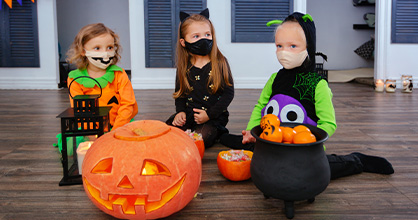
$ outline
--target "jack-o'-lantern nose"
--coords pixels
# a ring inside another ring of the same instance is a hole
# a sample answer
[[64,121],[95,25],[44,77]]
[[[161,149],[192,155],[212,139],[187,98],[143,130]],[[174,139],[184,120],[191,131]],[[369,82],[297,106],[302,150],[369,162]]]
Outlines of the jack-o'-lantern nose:
[[132,189],[134,188],[132,184],[127,176],[124,176],[118,185],[118,187],[123,188]]

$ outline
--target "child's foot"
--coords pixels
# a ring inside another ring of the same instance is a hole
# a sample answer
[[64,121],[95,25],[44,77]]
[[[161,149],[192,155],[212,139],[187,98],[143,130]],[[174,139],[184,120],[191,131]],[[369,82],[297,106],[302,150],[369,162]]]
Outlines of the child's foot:
[[352,154],[358,157],[363,165],[363,172],[377,173],[382,174],[393,174],[394,170],[390,162],[385,159],[385,158],[374,156],[367,155],[357,152],[352,153]]
[[220,136],[219,142],[225,146],[234,149],[241,149],[253,151],[254,149],[254,143],[244,144],[242,144],[243,135],[236,135],[225,133]]

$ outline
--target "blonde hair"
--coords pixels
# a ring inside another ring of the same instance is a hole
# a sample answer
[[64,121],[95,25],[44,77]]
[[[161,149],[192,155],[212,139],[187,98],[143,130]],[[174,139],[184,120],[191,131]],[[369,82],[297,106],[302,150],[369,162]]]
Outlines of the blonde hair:
[[84,49],[84,45],[91,39],[104,34],[110,34],[114,38],[115,56],[112,60],[112,64],[118,63],[121,57],[120,54],[122,49],[119,43],[119,36],[113,31],[107,27],[102,23],[93,23],[95,24],[90,24],[83,27],[76,36],[67,54],[67,61],[76,65],[78,69],[86,69],[89,62],[86,56],[82,55]]
[[211,67],[212,67],[207,86],[213,83],[213,87],[211,89],[211,93],[214,94],[220,89],[223,89],[222,79],[227,86],[231,86],[230,79],[232,79],[228,65],[226,59],[220,51],[217,46],[214,28],[210,20],[203,16],[198,14],[193,14],[185,20],[179,25],[177,43],[176,57],[177,77],[178,82],[179,86],[179,90],[173,93],[173,97],[176,98],[180,97],[185,94],[189,94],[192,90],[190,85],[188,82],[189,75],[189,71],[191,67],[189,62],[193,55],[185,48],[180,44],[180,39],[184,39],[184,36],[187,32],[187,30],[191,23],[196,22],[205,22],[209,24],[212,35],[213,46],[209,56],[211,63]]

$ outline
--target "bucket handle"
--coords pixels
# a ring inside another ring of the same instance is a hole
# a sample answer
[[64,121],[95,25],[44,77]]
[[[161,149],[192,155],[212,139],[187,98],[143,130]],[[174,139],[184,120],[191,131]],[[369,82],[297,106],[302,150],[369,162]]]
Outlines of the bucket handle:
[[102,88],[99,82],[95,79],[89,76],[79,76],[75,78],[74,78],[71,82],[68,87],[68,92],[71,98],[73,99],[75,98],[71,95],[71,91],[70,89],[71,85],[76,79],[81,78],[88,78],[94,80],[96,82],[100,89],[100,96],[98,97],[99,99],[102,95]]

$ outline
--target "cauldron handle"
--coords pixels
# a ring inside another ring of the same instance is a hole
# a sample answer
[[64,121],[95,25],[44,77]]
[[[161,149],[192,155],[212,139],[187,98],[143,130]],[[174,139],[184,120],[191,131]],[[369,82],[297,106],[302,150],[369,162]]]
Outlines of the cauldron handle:
[[284,201],[285,207],[285,214],[288,219],[293,219],[294,215],[294,202],[292,201]]

